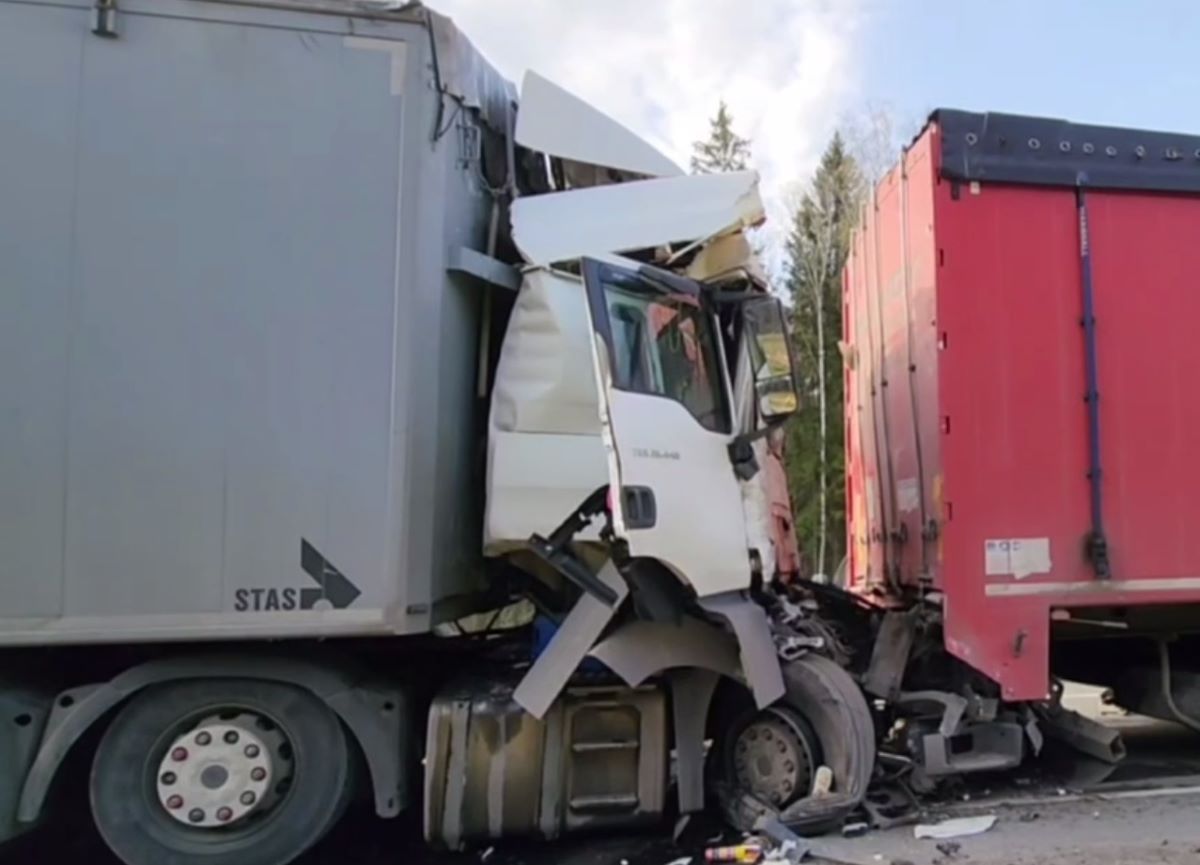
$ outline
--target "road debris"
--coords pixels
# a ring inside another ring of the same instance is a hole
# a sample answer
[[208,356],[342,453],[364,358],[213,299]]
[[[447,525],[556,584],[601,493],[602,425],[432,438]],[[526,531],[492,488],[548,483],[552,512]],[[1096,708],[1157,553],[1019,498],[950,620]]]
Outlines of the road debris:
[[753,865],[763,859],[764,851],[761,845],[749,843],[711,848],[705,850],[705,861],[723,863],[741,863],[741,865]]
[[829,794],[832,788],[833,780],[833,773],[829,766],[821,765],[814,774],[811,795],[815,797],[825,796]]
[[954,818],[932,824],[920,824],[914,827],[914,837],[921,839],[946,839],[970,836],[980,834],[989,830],[994,826],[997,820],[996,815],[986,815],[974,817]]
[[951,859],[957,856],[961,849],[961,844],[953,841],[947,841],[936,844],[936,848],[940,854],[946,858]]
[[921,819],[920,803],[915,795],[903,781],[897,779],[889,782],[875,785],[869,791],[863,802],[863,807],[867,814],[872,829],[884,830],[898,826],[917,823]]
[[870,827],[868,823],[859,821],[845,824],[842,828],[841,833],[844,838],[855,838],[863,836],[869,831]]
[[755,828],[770,843],[777,845],[769,850],[764,865],[798,865],[802,862],[811,861],[834,863],[838,865],[871,865],[874,861],[888,861],[874,857],[870,863],[835,841],[802,838],[781,822],[778,817],[769,815],[758,818]]

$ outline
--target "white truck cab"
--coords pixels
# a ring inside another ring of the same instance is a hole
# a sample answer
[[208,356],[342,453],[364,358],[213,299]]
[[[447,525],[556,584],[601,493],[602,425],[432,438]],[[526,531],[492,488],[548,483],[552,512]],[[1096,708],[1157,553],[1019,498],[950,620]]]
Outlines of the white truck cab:
[[[584,656],[605,637],[611,647],[624,630],[609,625],[628,589],[644,619],[677,619],[689,606],[727,621],[735,637],[740,666],[760,708],[783,696],[784,685],[765,614],[747,593],[774,573],[775,556],[761,462],[777,458],[766,449],[765,433],[795,411],[797,401],[781,305],[767,290],[744,232],[766,219],[755,172],[684,176],[660,153],[593,109],[532,74],[525,81],[516,142],[571,164],[612,165],[608,171],[563,170],[588,184],[515,200],[511,208],[512,237],[526,264],[496,371],[489,425],[485,548],[496,553],[532,547],[552,569],[584,592],[577,618],[590,617],[582,635],[566,624],[517,689],[516,700],[536,716],[546,712]],[[572,544],[604,540],[603,568],[584,563]],[[639,679],[666,666],[643,669]]]
[[[730,286],[759,309],[776,308],[743,232],[765,220],[755,172],[686,176],[640,139],[534,74],[524,84],[517,142],[569,159],[586,141],[588,159],[621,169],[674,174],[519,198],[512,207],[513,239],[528,264],[506,334],[495,379],[489,423],[486,549],[500,551],[551,528],[600,485],[649,488],[657,517],[652,526],[629,525],[627,495],[614,498],[614,524],[634,555],[657,557],[700,596],[749,588],[751,549],[770,574],[775,557],[764,508],[754,505],[766,497],[756,472],[739,479],[731,469],[730,443],[793,411],[795,403],[772,401],[765,416],[752,398],[747,335],[716,316],[721,285]],[[770,386],[789,390],[790,370],[785,367],[755,371],[775,378]],[[765,338],[786,352],[781,316],[776,315]],[[581,143],[563,138],[568,129],[580,133]],[[551,137],[521,138],[531,130]]]

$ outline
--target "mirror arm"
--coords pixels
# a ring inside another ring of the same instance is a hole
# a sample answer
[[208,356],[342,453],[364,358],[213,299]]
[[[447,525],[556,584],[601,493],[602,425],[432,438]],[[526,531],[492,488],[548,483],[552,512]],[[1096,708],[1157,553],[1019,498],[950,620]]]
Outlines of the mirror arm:
[[741,433],[734,437],[728,446],[728,451],[736,476],[743,481],[749,481],[757,474],[760,468],[756,459],[751,445],[785,424],[790,416],[768,421],[764,426],[749,433]]

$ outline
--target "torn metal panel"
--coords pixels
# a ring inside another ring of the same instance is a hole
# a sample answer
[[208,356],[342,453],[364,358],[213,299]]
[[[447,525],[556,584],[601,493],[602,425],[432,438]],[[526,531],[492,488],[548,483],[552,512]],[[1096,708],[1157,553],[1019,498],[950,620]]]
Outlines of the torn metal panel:
[[678,625],[640,620],[623,625],[597,645],[589,654],[602,662],[632,687],[637,687],[655,674],[667,669],[686,668],[706,669],[732,678],[738,676],[740,669],[736,645],[733,638],[716,627],[686,615]]
[[544,717],[573,674],[613,617],[628,593],[628,587],[610,560],[598,572],[597,577],[618,595],[617,603],[609,605],[587,593],[583,593],[546,648],[523,677],[513,695],[515,702],[536,718]]
[[669,177],[683,175],[683,170],[670,159],[640,137],[573,94],[534,72],[528,71],[523,78],[515,139],[520,145],[555,157],[652,177]]
[[1113,764],[1120,762],[1126,755],[1126,748],[1120,731],[1072,710],[1060,709],[1040,712],[1039,717],[1042,729],[1047,737],[1064,743],[1080,752],[1103,762]]
[[685,270],[685,275],[698,281],[716,283],[739,279],[748,279],[760,285],[767,285],[766,275],[746,234],[740,232],[719,237],[699,250]]
[[681,815],[703,811],[705,803],[704,773],[706,724],[710,705],[719,677],[716,673],[705,669],[676,669],[667,673],[671,689],[674,732],[677,768],[678,805]]
[[911,612],[888,611],[884,616],[873,647],[871,659],[863,681],[863,688],[868,694],[890,700],[895,699],[899,694],[916,634],[917,616]]
[[533,264],[548,264],[588,256],[650,248],[670,243],[703,241],[756,225],[766,218],[758,187],[759,177],[754,171],[732,173],[653,179],[521,198],[514,202],[511,215],[514,241],[525,260]]
[[738,641],[743,671],[759,708],[764,708],[782,697],[785,692],[783,676],[771,634],[770,624],[764,609],[738,592],[727,592],[699,599],[700,606],[728,623]]

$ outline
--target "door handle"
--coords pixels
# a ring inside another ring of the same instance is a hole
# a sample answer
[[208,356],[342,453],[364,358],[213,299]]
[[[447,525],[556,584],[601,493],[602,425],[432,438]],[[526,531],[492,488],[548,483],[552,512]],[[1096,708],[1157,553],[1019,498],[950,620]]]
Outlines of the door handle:
[[627,529],[649,529],[656,525],[657,517],[655,496],[652,488],[641,486],[622,486],[622,511]]

